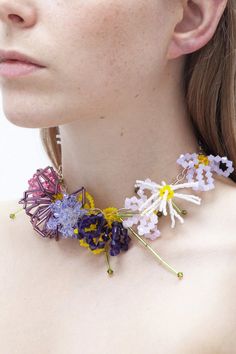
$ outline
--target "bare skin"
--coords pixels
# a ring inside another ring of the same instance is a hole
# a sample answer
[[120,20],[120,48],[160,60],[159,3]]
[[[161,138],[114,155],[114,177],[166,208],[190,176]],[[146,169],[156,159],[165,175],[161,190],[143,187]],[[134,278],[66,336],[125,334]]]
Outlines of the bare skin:
[[115,274],[110,278],[106,273],[106,263],[103,255],[95,256],[79,246],[76,240],[56,240],[43,239],[33,231],[27,216],[23,213],[18,214],[16,219],[9,222],[8,214],[16,209],[16,201],[1,204],[0,240],[1,258],[0,277],[1,281],[0,292],[1,313],[0,322],[0,336],[1,348],[4,353],[40,354],[45,353],[69,354],[86,353],[111,353],[110,344],[114,354],[122,353],[205,354],[231,354],[235,352],[236,342],[234,333],[236,313],[235,295],[236,289],[236,266],[235,213],[234,209],[236,195],[233,183],[224,183],[218,179],[215,192],[210,192],[204,198],[205,209],[195,206],[183,225],[178,224],[174,232],[168,227],[164,228],[163,236],[151,244],[167,262],[185,274],[181,281],[157,262],[140,243],[133,239],[130,251],[110,260]]
[[[86,186],[100,208],[112,205],[122,207],[124,198],[133,195],[134,180],[148,177],[159,183],[162,179],[170,181],[179,171],[175,162],[180,153],[197,151],[197,145],[183,99],[182,76],[186,55],[199,49],[211,39],[226,5],[227,0],[204,0],[184,1],[180,0],[76,1],[36,0],[16,2],[0,0],[0,46],[8,49],[19,42],[19,49],[32,48],[31,44],[37,42],[37,48],[29,54],[42,60],[46,67],[44,73],[13,80],[1,79],[3,109],[10,122],[19,126],[40,128],[59,125],[62,139],[63,174],[70,193],[82,185]],[[33,230],[28,218],[21,212],[13,222],[7,215],[17,208],[17,200],[0,204],[0,259],[2,263],[0,270],[0,302],[1,306],[0,327],[0,345],[3,353],[16,354],[66,354],[111,354],[190,354],[233,354],[236,346],[234,331],[236,326],[235,283],[235,203],[236,193],[235,184],[229,179],[217,178],[215,191],[200,194],[203,200],[202,206],[188,205],[189,214],[184,225],[178,224],[173,231],[167,217],[161,221],[162,237],[151,244],[160,255],[179,271],[184,271],[184,278],[180,280],[162,266],[135,239],[127,253],[112,258],[113,278],[108,278],[104,256],[96,256],[81,248],[75,240],[55,240],[42,239]],[[8,14],[17,14],[25,21],[19,22]]]

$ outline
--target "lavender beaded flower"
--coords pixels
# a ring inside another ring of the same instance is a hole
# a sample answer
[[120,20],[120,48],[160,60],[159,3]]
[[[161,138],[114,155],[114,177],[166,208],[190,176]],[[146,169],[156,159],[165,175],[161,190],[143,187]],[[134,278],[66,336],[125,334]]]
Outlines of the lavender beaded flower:
[[[123,222],[123,226],[127,228],[127,227],[131,227],[134,225],[138,225],[137,228],[138,233],[140,236],[144,236],[149,239],[154,240],[158,237],[160,236],[160,232],[157,227],[158,220],[158,216],[154,212],[149,215],[141,215],[141,213],[139,213],[139,209],[142,204],[147,200],[147,196],[143,193],[143,189],[142,188],[136,193],[139,194],[140,198],[138,198],[135,196],[128,198],[125,199],[125,208],[123,209],[128,209],[132,212],[137,212],[137,213],[130,217],[126,218]],[[151,184],[151,180],[147,179],[146,182],[150,182]]]
[[219,155],[215,156],[211,155],[207,156],[206,155],[193,153],[193,154],[188,153],[184,154],[181,154],[179,158],[177,159],[177,163],[183,167],[183,168],[187,168],[186,179],[187,177],[188,182],[192,182],[196,179],[199,183],[199,185],[192,188],[195,190],[207,191],[215,188],[213,174],[214,172],[221,176],[228,177],[234,170],[232,161],[228,160],[227,157],[220,157]]
[[63,238],[78,238],[74,231],[77,226],[78,220],[86,214],[87,214],[87,210],[82,208],[82,203],[77,201],[76,195],[72,194],[72,195],[65,194],[64,192],[62,200],[56,200],[56,202],[51,204],[50,208],[53,215],[51,217],[48,221],[46,225],[49,230],[54,230],[58,229],[62,235]]

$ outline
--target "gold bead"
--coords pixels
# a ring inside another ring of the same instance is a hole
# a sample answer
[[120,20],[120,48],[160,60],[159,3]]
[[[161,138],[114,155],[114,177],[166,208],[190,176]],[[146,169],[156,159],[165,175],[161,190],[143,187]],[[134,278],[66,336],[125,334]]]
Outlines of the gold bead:
[[107,272],[110,276],[111,275],[115,272],[110,268],[107,270]]
[[134,193],[137,193],[139,189],[139,187],[135,187],[134,191],[136,192]]
[[15,219],[15,215],[16,214],[12,213],[8,216],[12,219]]
[[183,273],[182,272],[178,272],[177,276],[178,276],[179,279],[182,279],[183,277]]
[[187,210],[183,210],[181,211],[182,215],[187,215],[188,214]]

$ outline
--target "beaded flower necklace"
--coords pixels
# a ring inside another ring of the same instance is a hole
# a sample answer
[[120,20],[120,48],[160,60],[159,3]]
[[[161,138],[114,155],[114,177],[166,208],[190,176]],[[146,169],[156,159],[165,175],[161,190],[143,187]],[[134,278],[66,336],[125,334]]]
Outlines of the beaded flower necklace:
[[[28,181],[28,188],[18,203],[24,206],[9,216],[13,220],[19,211],[24,210],[29,217],[34,230],[42,237],[53,238],[57,241],[61,238],[77,239],[80,245],[95,254],[103,253],[108,266],[107,273],[112,276],[113,271],[110,265],[109,256],[116,256],[130,248],[131,235],[139,241],[170,271],[176,275],[179,279],[183,279],[183,272],[178,272],[160,257],[159,255],[145,239],[153,241],[160,237],[161,233],[158,227],[160,217],[169,215],[171,222],[171,228],[174,228],[177,220],[184,224],[183,216],[187,216],[187,211],[179,206],[175,200],[180,200],[200,205],[201,198],[194,195],[179,193],[180,190],[191,188],[196,191],[208,191],[215,188],[213,174],[228,177],[234,170],[232,162],[225,157],[206,155],[200,147],[199,153],[191,153],[181,154],[176,163],[182,167],[182,171],[168,184],[164,181],[159,184],[149,179],[137,180],[134,186],[135,195],[125,199],[123,208],[110,207],[103,209],[96,208],[93,196],[83,186],[71,194],[67,192],[62,173],[62,164],[57,171],[51,166],[38,169]],[[183,182],[186,178],[187,182]]]

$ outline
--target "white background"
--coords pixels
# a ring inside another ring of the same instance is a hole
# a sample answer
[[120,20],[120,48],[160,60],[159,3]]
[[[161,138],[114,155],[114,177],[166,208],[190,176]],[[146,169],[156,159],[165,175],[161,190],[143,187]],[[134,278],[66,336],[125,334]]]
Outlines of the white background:
[[23,196],[23,192],[27,189],[28,185],[27,182],[38,168],[43,168],[49,165],[52,165],[45,152],[42,145],[39,134],[39,129],[24,128],[16,126],[7,120],[2,109],[2,102],[1,91],[0,94],[0,159],[1,163],[0,174],[0,200],[2,201],[6,200],[19,199]]

